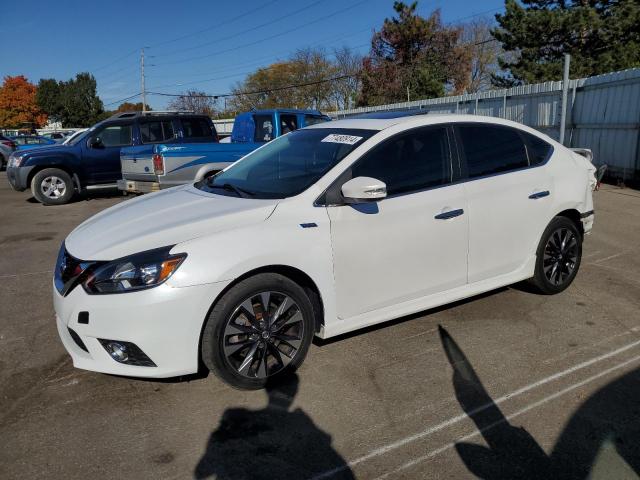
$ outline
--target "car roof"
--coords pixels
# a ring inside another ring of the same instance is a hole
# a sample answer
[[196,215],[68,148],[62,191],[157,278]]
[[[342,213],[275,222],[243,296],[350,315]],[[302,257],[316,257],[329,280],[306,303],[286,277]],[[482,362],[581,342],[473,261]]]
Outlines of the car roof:
[[350,118],[312,125],[305,129],[324,128],[354,129],[383,130],[399,124],[407,124],[407,127],[424,126],[446,123],[463,123],[468,122],[501,125],[514,127],[523,130],[530,131],[533,130],[521,124],[500,118],[494,117],[476,115],[456,114],[424,114],[408,115],[389,118]]

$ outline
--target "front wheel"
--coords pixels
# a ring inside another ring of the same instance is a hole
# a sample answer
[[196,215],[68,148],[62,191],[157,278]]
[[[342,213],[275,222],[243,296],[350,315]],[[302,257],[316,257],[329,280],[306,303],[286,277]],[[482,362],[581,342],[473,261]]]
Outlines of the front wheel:
[[546,228],[538,247],[535,272],[532,282],[543,294],[556,294],[566,289],[572,282],[577,274],[581,262],[582,250],[582,235],[573,221],[565,217],[555,217]]
[[303,362],[311,343],[314,331],[314,317],[312,305],[303,288],[288,278],[278,274],[265,273],[256,275],[240,282],[229,290],[216,304],[209,315],[203,332],[202,345],[202,357],[205,365],[231,386],[243,389],[260,389],[269,381],[293,371]]
[[34,197],[41,203],[47,205],[60,205],[68,203],[75,193],[74,188],[73,181],[70,175],[63,170],[53,168],[49,168],[40,171],[35,174],[31,182],[31,190]]

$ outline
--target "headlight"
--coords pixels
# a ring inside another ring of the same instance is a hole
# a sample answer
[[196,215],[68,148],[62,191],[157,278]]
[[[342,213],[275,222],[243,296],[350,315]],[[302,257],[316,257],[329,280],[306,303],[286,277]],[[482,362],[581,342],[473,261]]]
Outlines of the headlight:
[[169,278],[186,258],[186,254],[169,255],[169,252],[173,246],[169,246],[136,254],[106,263],[99,264],[90,270],[82,285],[87,293],[94,294],[122,293],[150,288],[160,285]]
[[10,155],[8,165],[10,167],[19,167],[24,159],[25,155],[24,153],[19,154],[15,152]]

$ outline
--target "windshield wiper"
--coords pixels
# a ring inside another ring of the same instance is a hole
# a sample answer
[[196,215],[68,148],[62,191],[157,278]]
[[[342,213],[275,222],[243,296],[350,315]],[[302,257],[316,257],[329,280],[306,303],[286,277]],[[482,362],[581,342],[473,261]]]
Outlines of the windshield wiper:
[[229,183],[225,183],[221,185],[214,184],[213,182],[209,182],[209,187],[214,188],[219,188],[227,191],[231,191],[235,193],[240,197],[246,198],[248,196],[253,197],[255,194],[252,192],[233,185]]

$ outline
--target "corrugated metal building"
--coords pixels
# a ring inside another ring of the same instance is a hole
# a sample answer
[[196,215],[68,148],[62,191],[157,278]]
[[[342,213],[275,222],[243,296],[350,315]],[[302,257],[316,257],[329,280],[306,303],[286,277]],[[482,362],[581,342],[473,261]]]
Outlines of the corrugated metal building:
[[[640,178],[640,68],[636,68],[587,78],[569,81],[565,141],[566,146],[589,148],[593,150],[595,163],[608,165],[611,173],[624,179]],[[334,118],[343,118],[368,112],[398,110],[421,110],[427,113],[450,113],[473,114],[501,117],[520,122],[544,132],[557,140],[559,136],[562,100],[562,81],[526,85],[508,89],[495,90],[474,94],[463,95],[338,111],[328,113]]]

